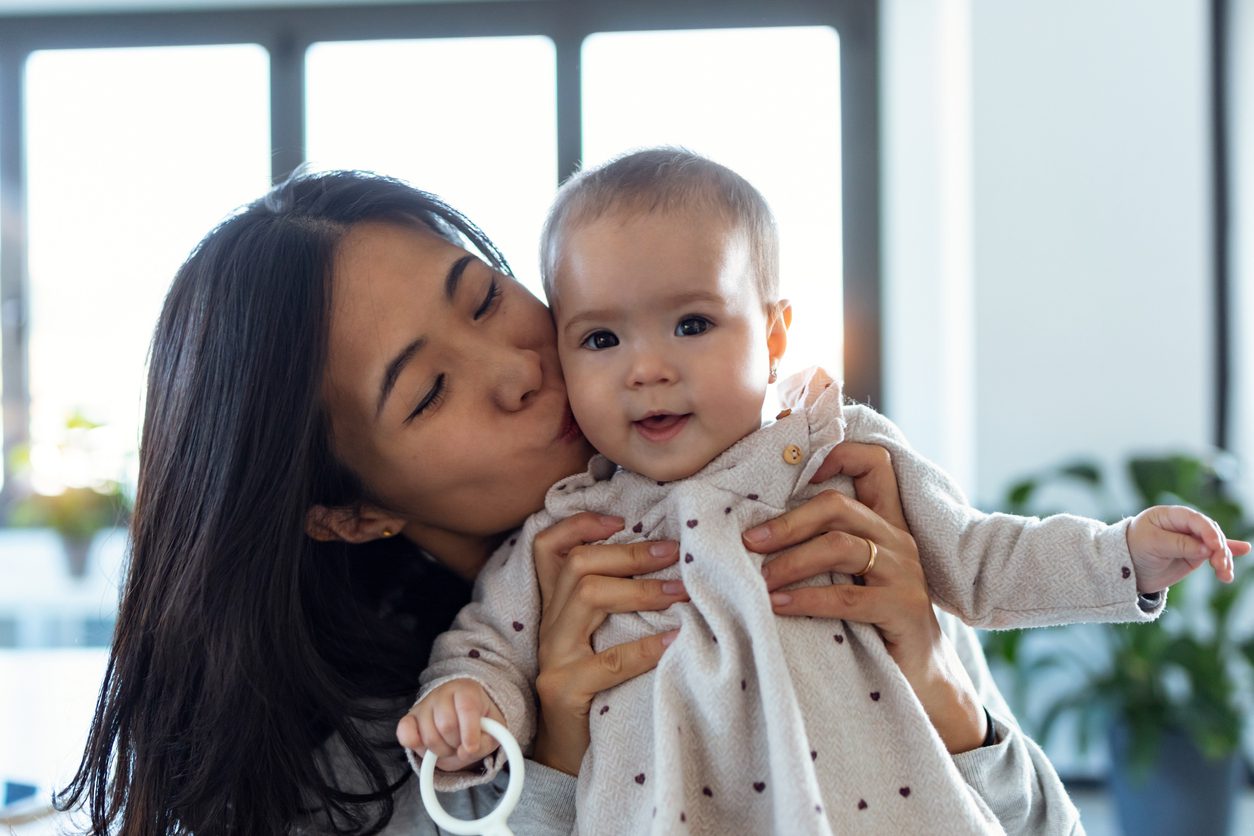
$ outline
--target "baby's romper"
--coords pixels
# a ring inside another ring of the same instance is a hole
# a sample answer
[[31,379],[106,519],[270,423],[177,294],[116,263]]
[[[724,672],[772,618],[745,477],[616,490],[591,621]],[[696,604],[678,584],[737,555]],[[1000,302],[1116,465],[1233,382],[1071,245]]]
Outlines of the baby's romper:
[[[537,629],[541,604],[529,547],[536,532],[584,510],[622,515],[627,525],[610,542],[670,539],[680,541],[680,562],[644,578],[682,578],[691,601],[657,613],[611,614],[593,637],[595,650],[680,627],[680,633],[655,670],[600,694],[591,705],[591,743],[579,773],[575,830],[586,834],[651,833],[998,833],[1001,829],[983,801],[971,792],[874,627],[840,620],[778,617],[773,613],[761,574],[763,558],[743,548],[740,533],[830,488],[854,494],[846,477],[811,486],[810,478],[836,443],[845,439],[881,444],[892,454],[904,506],[934,601],[976,627],[1011,627],[1082,621],[1135,621],[1154,617],[1139,610],[1123,523],[1112,526],[1068,515],[1040,520],[982,513],[970,508],[947,476],[910,449],[891,422],[864,406],[842,406],[840,388],[818,375],[801,397],[807,405],[739,441],[692,478],[661,484],[595,457],[587,472],[561,481],[548,492],[545,508],[491,558],[476,584],[475,600],[435,644],[422,693],[452,678],[481,681],[524,746],[534,737]],[[487,781],[504,760],[498,751],[483,775],[438,775],[441,790]],[[847,575],[835,574],[806,584],[851,582]]]

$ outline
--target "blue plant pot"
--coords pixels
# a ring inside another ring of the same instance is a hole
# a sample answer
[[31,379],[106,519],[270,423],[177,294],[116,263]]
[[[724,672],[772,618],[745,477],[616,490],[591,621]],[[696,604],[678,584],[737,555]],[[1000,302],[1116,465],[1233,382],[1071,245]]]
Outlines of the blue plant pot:
[[1110,779],[1118,815],[1124,833],[1140,836],[1178,836],[1184,834],[1227,836],[1232,833],[1235,805],[1243,776],[1240,752],[1221,759],[1208,759],[1183,732],[1167,729],[1161,730],[1158,755],[1143,774],[1129,765],[1130,733],[1127,725],[1116,723],[1111,725],[1109,738],[1112,761]]

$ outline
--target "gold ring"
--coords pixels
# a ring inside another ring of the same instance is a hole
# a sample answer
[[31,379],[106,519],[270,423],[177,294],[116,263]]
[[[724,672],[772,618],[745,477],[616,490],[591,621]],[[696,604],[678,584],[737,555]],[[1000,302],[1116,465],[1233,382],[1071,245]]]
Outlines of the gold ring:
[[854,573],[854,577],[861,577],[865,576],[872,570],[877,556],[878,550],[876,544],[868,538],[862,538],[867,544],[869,548],[869,556],[866,564],[861,571]]

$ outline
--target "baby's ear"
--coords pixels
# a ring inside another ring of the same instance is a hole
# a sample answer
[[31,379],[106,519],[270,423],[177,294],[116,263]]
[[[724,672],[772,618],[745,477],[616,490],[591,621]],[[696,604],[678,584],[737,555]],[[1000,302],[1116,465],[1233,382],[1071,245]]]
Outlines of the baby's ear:
[[786,300],[779,300],[768,305],[768,326],[767,339],[769,356],[773,367],[777,365],[785,352],[787,345],[787,331],[791,324],[792,314],[791,304]]
[[308,510],[306,518],[306,534],[313,539],[324,542],[341,541],[356,544],[393,536],[401,531],[405,524],[404,519],[369,505],[328,507],[323,505],[315,505]]

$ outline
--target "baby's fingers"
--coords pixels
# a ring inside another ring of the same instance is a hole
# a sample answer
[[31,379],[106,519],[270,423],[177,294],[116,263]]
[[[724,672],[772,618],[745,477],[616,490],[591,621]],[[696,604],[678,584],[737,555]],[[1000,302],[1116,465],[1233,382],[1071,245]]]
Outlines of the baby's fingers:
[[[457,711],[452,699],[448,694],[430,697],[433,703],[431,714],[434,733],[450,752],[455,753],[460,749],[462,742],[462,730]],[[427,728],[420,718],[420,726],[424,734],[424,742],[428,747],[439,751],[427,734]]]
[[423,755],[428,750],[433,751],[439,759],[443,759],[452,756],[456,753],[456,746],[448,742],[437,726],[435,717],[433,712],[422,712],[416,716],[421,742],[419,746],[413,747],[416,752]]
[[453,699],[460,731],[460,746],[458,751],[460,755],[467,756],[477,752],[481,744],[481,719],[486,713],[486,707],[481,692],[459,690],[454,693]]
[[[1235,581],[1235,569],[1234,558],[1248,554],[1251,549],[1251,544],[1245,541],[1226,539],[1227,552],[1219,556],[1222,560],[1222,568],[1216,564],[1215,570],[1221,581],[1230,582]],[[1212,558],[1213,565],[1216,558]]]
[[405,714],[398,722],[396,733],[397,740],[403,748],[413,750],[418,750],[422,748],[422,739],[417,718],[411,714]]
[[1200,565],[1202,560],[1208,560],[1220,582],[1231,582],[1234,578],[1233,554],[1246,554],[1250,547],[1240,541],[1227,540],[1217,522],[1199,512],[1185,506],[1159,506],[1149,510],[1153,524],[1161,530],[1162,546],[1167,553],[1184,559],[1192,566]]
[[1155,526],[1165,531],[1188,535],[1200,540],[1211,550],[1217,549],[1221,551],[1225,550],[1226,544],[1218,525],[1208,517],[1190,508],[1183,506],[1156,506],[1148,511]]

